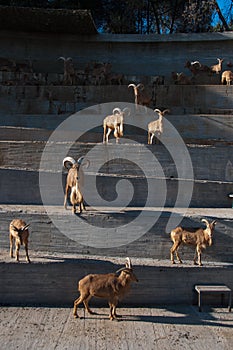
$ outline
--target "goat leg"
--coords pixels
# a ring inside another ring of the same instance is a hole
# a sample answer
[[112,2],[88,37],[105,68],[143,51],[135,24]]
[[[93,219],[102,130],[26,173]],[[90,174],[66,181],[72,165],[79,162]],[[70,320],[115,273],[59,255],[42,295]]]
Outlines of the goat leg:
[[94,315],[98,314],[97,313],[91,310],[88,304],[88,303],[91,298],[91,297],[90,295],[87,299],[83,300],[83,305],[84,303],[85,308],[89,314]]
[[175,242],[170,250],[171,257],[171,261],[174,265],[175,264],[174,255],[175,252],[176,256],[176,257],[179,262],[182,263],[182,261],[180,257],[178,252],[179,244],[178,244]]
[[28,250],[28,243],[25,243],[25,250],[26,256],[26,260],[29,264],[31,262],[29,257]]
[[67,209],[67,199],[69,187],[68,184],[65,189],[64,204],[64,208]]
[[10,238],[10,257],[13,258],[14,257],[13,254],[13,237],[10,233],[9,240]]
[[75,215],[76,211],[76,207],[77,206],[73,205],[72,210],[72,211]]
[[15,259],[18,263],[19,261],[19,254],[20,246],[20,242],[16,242],[15,247],[16,248],[15,253],[16,257],[15,255]]
[[202,266],[201,257],[201,248],[199,247],[197,247],[198,262],[198,265],[201,266]]

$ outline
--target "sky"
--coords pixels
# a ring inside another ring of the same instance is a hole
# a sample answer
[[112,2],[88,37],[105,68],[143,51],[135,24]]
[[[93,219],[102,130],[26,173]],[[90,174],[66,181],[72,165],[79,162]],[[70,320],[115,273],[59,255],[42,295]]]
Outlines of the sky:
[[[232,2],[232,0],[217,0],[217,2],[224,16],[225,16],[227,12],[228,15],[228,11],[227,10],[229,9]],[[217,18],[214,20],[218,22],[219,19],[217,15]],[[233,8],[232,10],[232,18],[233,16]],[[228,18],[227,19],[228,21]]]

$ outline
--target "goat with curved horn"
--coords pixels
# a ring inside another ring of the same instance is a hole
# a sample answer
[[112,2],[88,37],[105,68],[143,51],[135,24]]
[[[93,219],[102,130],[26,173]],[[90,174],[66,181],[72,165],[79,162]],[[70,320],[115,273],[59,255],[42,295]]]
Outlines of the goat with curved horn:
[[139,106],[137,105],[148,106],[149,106],[150,103],[152,99],[152,96],[149,96],[149,95],[145,90],[144,84],[140,83],[136,85],[132,83],[128,85],[128,88],[133,87],[134,91],[135,101],[136,108]]
[[[116,312],[116,308],[119,301],[129,292],[130,288],[131,282],[138,282],[137,278],[133,271],[131,262],[129,258],[127,258],[126,265],[115,273],[101,274],[89,274],[79,281],[78,285],[78,289],[80,293],[79,298],[74,301],[74,306],[73,313],[75,318],[79,317],[77,313],[77,306],[83,302],[85,309],[91,314],[95,313],[89,308],[88,303],[92,296],[107,299],[110,307],[110,313],[109,317],[111,321],[120,317]],[[120,273],[118,277],[117,273]]]
[[65,192],[64,201],[64,206],[66,210],[67,208],[67,202],[68,192],[71,191],[72,193],[72,198],[76,198],[80,197],[76,195],[75,189],[77,189],[77,184],[81,194],[80,188],[80,184],[82,184],[83,180],[83,172],[82,168],[84,167],[86,168],[89,166],[90,162],[85,157],[81,156],[78,160],[77,162],[74,158],[68,156],[63,159],[63,165],[68,171],[66,182]]
[[201,256],[202,250],[206,248],[207,245],[210,246],[212,245],[212,238],[216,222],[216,220],[209,222],[205,219],[200,220],[206,225],[206,228],[194,228],[196,229],[188,228],[184,228],[180,226],[172,230],[170,235],[173,242],[173,245],[170,250],[170,257],[173,264],[175,263],[174,256],[175,252],[178,262],[182,263],[181,259],[178,252],[179,247],[182,243],[195,246],[194,264],[197,264],[196,260],[198,259],[198,266],[202,266]]
[[103,130],[104,128],[103,137],[103,143],[108,143],[110,133],[113,131],[114,132],[114,136],[116,139],[116,143],[120,142],[119,141],[119,138],[123,136],[123,128],[124,118],[125,114],[129,115],[130,111],[127,107],[122,110],[121,109],[116,107],[117,108],[114,108],[112,112],[113,114],[108,116],[104,118],[103,123]]
[[[153,139],[155,136],[156,134],[159,138],[163,132],[163,117],[165,114],[170,112],[170,110],[168,109],[163,110],[165,111],[161,111],[161,110],[157,108],[153,110],[159,115],[159,119],[156,120],[149,123],[148,126],[148,144],[152,144]],[[158,140],[157,141],[158,143]]]

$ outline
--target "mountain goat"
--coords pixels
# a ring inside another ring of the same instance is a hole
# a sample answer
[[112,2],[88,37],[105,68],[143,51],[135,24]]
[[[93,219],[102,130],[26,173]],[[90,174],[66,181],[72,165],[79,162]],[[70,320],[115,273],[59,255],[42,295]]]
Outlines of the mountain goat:
[[13,245],[15,240],[15,259],[18,263],[19,261],[19,255],[20,245],[24,245],[26,254],[26,260],[29,264],[31,262],[30,261],[28,253],[28,245],[29,229],[28,231],[29,224],[26,224],[23,220],[19,219],[16,219],[12,220],[9,226],[9,230],[10,250],[10,257],[13,258]]
[[119,141],[119,138],[123,136],[123,132],[124,116],[127,111],[129,115],[129,109],[124,107],[123,111],[119,108],[114,108],[112,114],[104,118],[103,123],[103,130],[104,128],[103,137],[103,143],[108,143],[110,133],[114,130],[114,136],[116,139],[116,143],[120,142]]
[[[137,278],[133,271],[132,264],[129,258],[127,258],[126,266],[120,269],[116,273],[100,274],[90,274],[81,279],[78,284],[78,289],[80,293],[79,298],[74,301],[74,306],[73,313],[75,318],[79,317],[77,313],[77,306],[83,302],[85,308],[89,314],[94,314],[94,312],[90,310],[88,303],[92,296],[107,299],[109,304],[110,310],[110,314],[109,316],[110,320],[113,320],[120,316],[116,314],[116,308],[118,303],[129,291],[131,282],[138,282]],[[118,275],[119,271],[121,273]]]
[[[78,189],[81,184],[82,186],[83,178],[83,172],[82,167],[86,166],[86,169],[89,165],[89,161],[84,157],[80,157],[77,162],[76,160],[75,160],[71,157],[65,157],[63,160],[63,165],[67,170],[68,168],[68,172],[66,180],[65,192],[64,201],[64,206],[66,210],[67,208],[67,196],[70,189],[72,194],[72,190],[73,188],[72,200],[71,202],[77,203],[78,197],[79,196],[75,194],[76,192],[77,181],[79,180]],[[73,209],[74,211],[74,206]]]
[[144,84],[140,83],[136,85],[132,83],[128,85],[128,88],[133,87],[134,91],[135,101],[136,108],[138,108],[138,105],[147,106],[147,108],[150,104],[152,100],[152,96],[148,96],[150,95],[143,89],[145,89]]
[[148,126],[148,144],[152,144],[153,139],[156,134],[160,137],[163,132],[163,117],[165,114],[170,112],[170,110],[168,109],[163,110],[165,111],[160,111],[159,109],[155,109],[154,112],[158,113],[159,117],[160,118],[156,120],[149,123]]
[[215,220],[210,223],[205,219],[200,220],[206,224],[206,228],[188,229],[183,228],[180,226],[172,230],[170,235],[173,242],[173,245],[170,251],[171,262],[174,264],[175,263],[174,258],[174,253],[176,253],[177,260],[182,263],[181,259],[178,253],[179,246],[183,243],[184,244],[192,245],[196,247],[194,258],[194,264],[197,265],[196,261],[198,256],[198,265],[202,267],[201,257],[202,249],[205,249],[207,245],[212,246],[212,237],[214,229],[216,222]]

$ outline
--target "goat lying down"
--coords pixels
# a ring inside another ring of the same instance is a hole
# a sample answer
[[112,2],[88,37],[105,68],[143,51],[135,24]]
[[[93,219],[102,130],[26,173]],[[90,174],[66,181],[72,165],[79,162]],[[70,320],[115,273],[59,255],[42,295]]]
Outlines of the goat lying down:
[[174,264],[175,262],[174,257],[174,253],[176,253],[177,260],[182,263],[181,259],[178,252],[179,247],[182,243],[185,244],[192,245],[196,247],[194,258],[194,264],[197,264],[196,260],[198,259],[198,265],[202,267],[201,256],[202,250],[208,246],[212,246],[212,238],[215,225],[217,221],[213,221],[210,223],[205,219],[200,220],[205,223],[206,227],[205,229],[201,228],[195,229],[185,229],[180,226],[172,230],[170,235],[173,242],[173,245],[170,251],[171,262]]
[[[89,314],[96,314],[90,310],[88,303],[92,296],[107,299],[109,304],[110,310],[110,314],[109,316],[110,320],[113,320],[120,316],[116,314],[116,307],[118,303],[129,291],[131,282],[138,282],[138,280],[132,269],[132,264],[129,258],[127,258],[126,266],[120,269],[116,273],[100,274],[89,274],[79,281],[78,285],[78,289],[80,293],[79,298],[74,301],[74,306],[73,313],[75,318],[79,317],[77,313],[77,306],[83,302],[85,308]],[[118,275],[119,271],[121,273]]]

